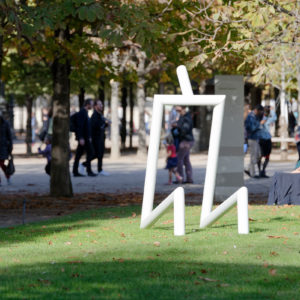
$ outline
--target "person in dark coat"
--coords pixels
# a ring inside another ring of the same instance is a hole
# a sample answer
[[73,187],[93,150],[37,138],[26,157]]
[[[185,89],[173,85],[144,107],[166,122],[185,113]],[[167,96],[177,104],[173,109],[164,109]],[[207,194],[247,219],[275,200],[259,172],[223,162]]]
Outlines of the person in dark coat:
[[[6,169],[6,165],[4,164],[5,160],[7,160],[11,154],[13,148],[12,137],[9,124],[8,123],[2,116],[2,112],[0,110],[0,166],[2,169],[7,179],[7,183],[10,184],[10,177],[11,176],[7,175]],[[1,176],[0,178],[0,186],[1,184]]]
[[[97,158],[98,160],[98,175],[107,176],[109,176],[109,173],[105,172],[102,168],[103,157],[105,148],[105,129],[107,126],[107,122],[102,113],[103,111],[103,104],[101,100],[96,100],[94,103],[94,111],[91,118],[91,132],[92,142],[94,153],[92,160]],[[88,162],[84,162],[82,165],[86,167]]]
[[90,119],[88,115],[88,110],[92,109],[92,99],[87,99],[84,103],[83,107],[78,113],[76,117],[76,127],[75,132],[76,140],[78,141],[73,168],[73,175],[76,177],[85,176],[78,172],[79,163],[80,159],[84,152],[86,152],[86,164],[87,172],[88,176],[96,176],[96,174],[92,172],[91,165],[91,161],[93,154],[93,150],[91,142],[91,132]]
[[180,113],[180,117],[177,123],[178,128],[180,133],[180,139],[179,148],[177,153],[178,159],[177,171],[182,178],[184,177],[183,170],[183,166],[185,167],[186,179],[187,180],[183,182],[193,184],[193,175],[192,166],[190,160],[190,151],[194,143],[194,139],[192,129],[193,131],[193,121],[190,113],[186,111],[186,106],[176,106],[176,111]]

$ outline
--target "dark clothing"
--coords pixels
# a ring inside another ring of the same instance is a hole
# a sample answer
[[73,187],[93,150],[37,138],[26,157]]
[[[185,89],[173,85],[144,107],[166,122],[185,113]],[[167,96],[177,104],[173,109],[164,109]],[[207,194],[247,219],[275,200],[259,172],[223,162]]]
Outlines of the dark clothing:
[[264,140],[266,139],[260,139],[259,142],[260,147],[261,151],[261,156],[264,157],[269,157],[272,149],[272,144],[271,139]]
[[299,142],[295,145],[297,146],[298,156],[299,157],[298,160],[300,160],[300,142]]
[[92,156],[92,160],[96,158],[98,159],[98,172],[102,172],[102,164],[105,147],[104,143],[105,137],[105,130],[106,124],[105,119],[101,113],[98,113],[95,109],[91,118],[91,129],[92,143],[94,150],[94,155]]
[[0,117],[0,160],[4,160],[8,159],[9,155],[12,151],[12,138],[11,134],[10,127],[7,121],[6,121]]
[[169,170],[177,167],[178,162],[178,158],[176,157],[169,157],[168,156],[167,161],[166,169],[170,169]]
[[51,171],[51,152],[52,148],[51,144],[50,144],[46,145],[46,146],[44,150],[41,150],[41,148],[38,148],[38,153],[43,155],[47,160],[47,165],[46,163],[45,169],[46,175],[47,173],[50,177]]
[[272,204],[280,205],[289,204],[296,205],[300,205],[300,174],[286,173],[275,173],[273,177],[268,199],[268,205],[274,205]]
[[194,145],[194,141],[189,141],[191,142],[186,141],[182,141],[179,146],[178,155],[178,159],[177,170],[179,174],[184,179],[184,175],[183,166],[185,166],[186,179],[187,182],[192,183],[193,183],[193,173],[192,166],[190,160],[190,150],[193,146]]
[[180,117],[177,123],[177,127],[179,128],[180,136],[180,142],[183,141],[187,141],[189,142],[194,141],[193,132],[192,133],[193,127],[193,121],[190,113],[188,111],[185,115],[181,116]]
[[[78,146],[77,146],[75,158],[73,168],[73,174],[78,174],[78,168],[80,159],[84,152],[86,152],[86,162],[87,172],[91,174],[91,161],[93,154],[93,150],[91,142],[91,133],[90,118],[89,118],[87,110],[83,107],[78,113],[76,119],[76,128],[75,132],[76,138],[78,141]],[[84,146],[80,145],[80,139],[84,139]]]
[[51,152],[52,148],[51,144],[50,144],[46,145],[46,146],[44,150],[41,150],[41,148],[38,148],[38,153],[43,155],[47,160],[48,164],[51,160]]
[[91,160],[93,156],[93,150],[92,145],[89,139],[87,140],[86,140],[84,145],[82,146],[78,141],[78,145],[76,151],[74,163],[73,168],[73,174],[77,174],[78,172],[78,168],[80,159],[84,152],[86,152],[86,160],[85,165],[87,169],[87,173],[90,173],[91,171]]
[[176,150],[177,153],[179,149],[180,137],[180,132],[178,127],[173,127],[171,130],[171,132],[173,139]]
[[91,130],[90,121],[87,110],[84,108],[83,108],[77,113],[76,120],[76,128],[75,132],[76,140],[78,140],[82,139],[86,140],[91,138]]
[[192,183],[193,181],[193,175],[192,166],[190,160],[190,150],[192,147],[194,143],[194,139],[192,131],[193,129],[193,121],[190,113],[188,111],[185,115],[181,116],[180,117],[177,123],[177,125],[179,129],[180,135],[180,142],[178,152],[178,161],[177,170],[179,174],[182,178],[184,177],[183,166],[185,167],[186,179],[187,182]]
[[[7,179],[10,177],[7,173],[7,167],[4,162],[6,161],[1,159],[0,160],[0,167],[3,171]],[[0,178],[0,184],[1,182],[1,176]]]
[[247,134],[247,137],[248,139],[257,140],[261,138],[260,131],[260,120],[258,116],[257,117],[253,111],[249,113],[244,123]]
[[51,161],[50,161],[46,164],[45,169],[46,175],[47,173],[50,177],[51,173]]

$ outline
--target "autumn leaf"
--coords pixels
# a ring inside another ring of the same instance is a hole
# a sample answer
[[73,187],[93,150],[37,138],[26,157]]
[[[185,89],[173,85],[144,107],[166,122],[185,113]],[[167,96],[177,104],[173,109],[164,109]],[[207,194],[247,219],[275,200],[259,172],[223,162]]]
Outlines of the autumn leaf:
[[162,223],[163,224],[170,224],[174,222],[173,220],[167,220]]
[[49,241],[48,244],[51,245],[53,244],[52,241]]
[[158,272],[152,272],[148,275],[152,278],[156,278],[160,276],[160,273]]
[[71,245],[72,243],[68,241],[66,243],[65,241],[65,245]]
[[135,218],[137,216],[135,212],[133,212],[131,216],[133,217],[131,218]]
[[187,274],[190,275],[196,275],[196,272],[195,271],[191,271]]
[[50,285],[51,283],[51,281],[44,279],[39,279],[37,280],[45,285]]
[[160,242],[159,241],[155,241],[153,244],[155,245],[153,246],[160,247]]
[[269,270],[269,274],[272,276],[275,276],[276,274],[276,269],[273,269],[273,268]]
[[271,254],[269,255],[274,256],[278,256],[279,254],[277,252],[273,251],[269,253]]
[[268,267],[268,263],[266,262],[264,262],[263,267],[267,268]]

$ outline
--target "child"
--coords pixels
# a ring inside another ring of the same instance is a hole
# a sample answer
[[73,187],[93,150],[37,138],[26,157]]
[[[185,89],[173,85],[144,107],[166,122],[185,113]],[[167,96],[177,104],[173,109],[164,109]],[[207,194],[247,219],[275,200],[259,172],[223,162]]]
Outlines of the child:
[[43,156],[47,158],[47,163],[45,167],[45,171],[50,177],[51,169],[51,148],[52,150],[51,142],[51,138],[49,135],[45,138],[45,142],[46,146],[44,150],[41,150],[40,146],[38,149],[38,153],[43,155]]
[[171,185],[172,183],[172,173],[174,173],[178,183],[182,183],[182,178],[178,173],[176,170],[177,166],[178,158],[177,160],[176,149],[174,143],[174,141],[172,135],[168,135],[166,139],[167,151],[167,164],[166,169],[170,170],[169,171],[169,179],[168,184]]

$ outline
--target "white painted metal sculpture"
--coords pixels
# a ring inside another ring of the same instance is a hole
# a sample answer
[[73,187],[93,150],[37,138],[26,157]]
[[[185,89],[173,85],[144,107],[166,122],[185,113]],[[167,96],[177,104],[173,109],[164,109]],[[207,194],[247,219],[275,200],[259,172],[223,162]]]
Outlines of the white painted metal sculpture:
[[157,166],[160,140],[163,109],[163,105],[209,106],[214,106],[213,113],[207,165],[203,196],[200,224],[200,228],[204,228],[214,222],[224,214],[237,203],[238,207],[238,234],[249,234],[248,207],[248,192],[246,187],[242,187],[220,205],[216,209],[212,211],[214,192],[215,188],[220,144],[225,101],[225,95],[193,95],[193,93],[188,74],[184,65],[177,68],[177,74],[182,92],[182,95],[155,95],[153,105],[153,113],[146,172],[143,200],[141,222],[140,228],[146,228],[155,223],[170,206],[174,202],[174,235],[185,235],[185,202],[184,191],[182,187],[177,188],[153,210],[154,194],[155,190]]

